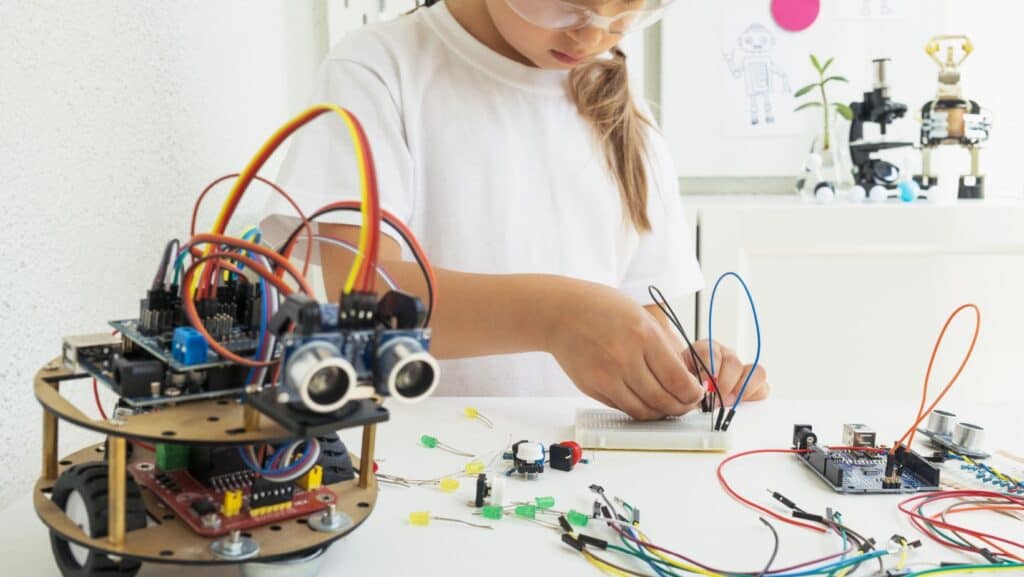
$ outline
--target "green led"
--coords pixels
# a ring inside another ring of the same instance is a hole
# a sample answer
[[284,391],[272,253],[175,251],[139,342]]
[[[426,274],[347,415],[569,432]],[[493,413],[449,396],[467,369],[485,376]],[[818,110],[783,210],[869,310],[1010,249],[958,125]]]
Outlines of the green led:
[[570,510],[566,516],[568,522],[572,525],[582,527],[586,526],[588,522],[589,518],[587,515],[581,513],[574,510]]
[[535,519],[536,515],[536,507],[532,505],[520,505],[515,507],[515,516],[530,519]]
[[555,501],[553,497],[546,496],[544,497],[536,497],[535,501],[537,508],[542,509],[552,509],[555,505]]
[[425,446],[429,448],[434,448],[437,446],[438,442],[437,438],[427,435],[422,435],[420,439],[421,443]]
[[504,511],[502,507],[498,506],[484,506],[481,511],[481,515],[485,518],[496,520],[500,520],[503,516]]

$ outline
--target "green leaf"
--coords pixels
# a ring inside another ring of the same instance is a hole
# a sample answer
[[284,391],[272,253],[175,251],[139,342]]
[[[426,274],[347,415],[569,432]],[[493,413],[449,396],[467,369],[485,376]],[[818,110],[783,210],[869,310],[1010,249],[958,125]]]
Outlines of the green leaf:
[[801,105],[794,109],[794,111],[799,111],[807,108],[816,107],[820,107],[823,105],[819,102],[808,102]]
[[794,98],[798,98],[806,94],[812,90],[818,87],[820,85],[816,84],[810,84],[801,88],[796,92],[794,94]]
[[846,78],[842,76],[831,76],[826,78],[822,81],[822,85],[830,81],[835,81],[844,82],[844,83],[848,82],[847,78]]
[[848,120],[852,120],[853,116],[853,112],[851,108],[847,105],[843,103],[833,103],[833,105],[837,111],[844,119]]
[[820,64],[817,58],[814,54],[810,54],[810,57],[812,64],[819,73],[823,73],[823,69]]
[[834,58],[830,57],[821,68],[821,72],[823,73],[828,69],[832,62],[833,62]]

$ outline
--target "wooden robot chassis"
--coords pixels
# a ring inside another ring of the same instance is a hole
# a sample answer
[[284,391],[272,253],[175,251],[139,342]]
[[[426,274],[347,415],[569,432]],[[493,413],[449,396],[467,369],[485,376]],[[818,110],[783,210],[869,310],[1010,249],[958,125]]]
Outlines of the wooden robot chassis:
[[[218,557],[211,551],[211,544],[219,539],[198,535],[150,491],[140,487],[145,508],[152,521],[144,528],[126,531],[126,509],[127,467],[133,462],[127,449],[130,441],[195,445],[245,445],[286,441],[296,436],[272,420],[265,418],[254,408],[235,399],[205,400],[170,406],[156,412],[109,420],[92,419],[60,393],[62,382],[76,379],[85,384],[88,376],[68,369],[58,357],[38,371],[34,379],[34,393],[43,407],[42,472],[35,484],[33,498],[35,511],[46,526],[59,537],[93,551],[140,561],[189,565],[209,565],[275,561],[324,548],[358,527],[371,513],[376,503],[378,487],[373,468],[376,423],[364,424],[357,478],[327,486],[337,495],[336,510],[347,515],[352,523],[338,532],[316,531],[309,521],[322,512],[254,528],[245,535],[259,546],[259,553],[243,560]],[[108,465],[108,536],[92,538],[76,525],[49,497],[57,478],[72,465],[105,459]],[[61,420],[107,435],[107,442],[84,448],[62,458],[58,456],[59,424]],[[386,420],[387,410],[377,405],[381,421]]]

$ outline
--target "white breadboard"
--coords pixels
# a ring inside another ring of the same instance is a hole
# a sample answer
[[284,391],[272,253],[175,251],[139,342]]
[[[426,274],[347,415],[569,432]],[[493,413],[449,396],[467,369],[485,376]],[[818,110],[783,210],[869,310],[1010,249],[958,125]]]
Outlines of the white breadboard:
[[726,451],[730,445],[730,433],[711,430],[712,414],[692,413],[680,417],[654,421],[637,421],[618,411],[606,409],[577,409],[575,417],[574,440],[584,449],[661,451]]
[[[1006,483],[1002,483],[993,475],[980,472],[977,468],[969,466],[960,461],[950,459],[943,463],[941,470],[941,486],[948,489],[975,490],[979,489],[992,491],[1007,492],[1019,495],[1024,493],[1024,488]],[[1024,479],[1024,458],[1004,450],[998,450],[990,458],[980,461],[999,471],[1003,474],[1018,480]]]

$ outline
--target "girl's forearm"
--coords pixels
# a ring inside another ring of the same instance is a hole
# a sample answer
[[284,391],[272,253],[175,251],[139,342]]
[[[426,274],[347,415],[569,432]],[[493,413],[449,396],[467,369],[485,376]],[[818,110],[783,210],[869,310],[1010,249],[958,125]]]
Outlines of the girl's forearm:
[[[435,268],[437,302],[431,318],[432,338],[431,352],[439,358],[456,358],[546,350],[546,337],[558,308],[556,302],[571,280],[564,277],[534,274],[495,275],[466,273]],[[381,261],[381,265],[402,291],[417,295],[426,305],[427,301],[426,283],[418,266],[410,261]],[[329,274],[326,279],[330,291],[331,284]],[[379,282],[378,287],[386,286]]]

